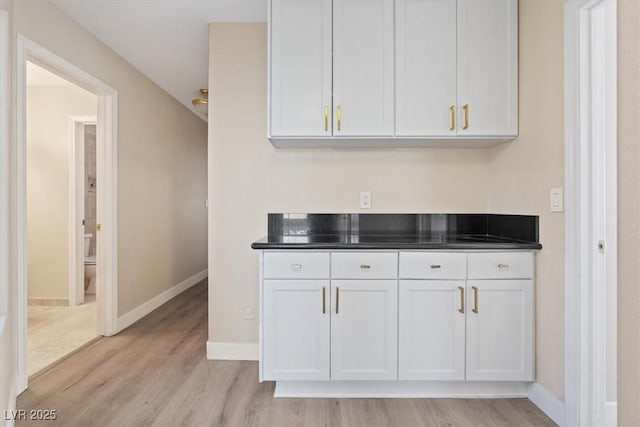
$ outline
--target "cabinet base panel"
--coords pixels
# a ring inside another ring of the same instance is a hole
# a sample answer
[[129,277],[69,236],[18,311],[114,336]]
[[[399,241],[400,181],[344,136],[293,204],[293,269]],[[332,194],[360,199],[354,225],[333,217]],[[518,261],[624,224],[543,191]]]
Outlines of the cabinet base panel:
[[454,381],[277,381],[275,386],[274,397],[291,398],[520,398],[527,397],[531,382],[476,382]]
[[512,136],[478,137],[466,137],[462,138],[452,137],[431,138],[411,137],[369,137],[355,137],[331,138],[311,137],[307,138],[289,137],[268,137],[273,146],[277,148],[318,148],[349,149],[384,149],[407,148],[485,148],[505,142],[514,140],[518,135]]

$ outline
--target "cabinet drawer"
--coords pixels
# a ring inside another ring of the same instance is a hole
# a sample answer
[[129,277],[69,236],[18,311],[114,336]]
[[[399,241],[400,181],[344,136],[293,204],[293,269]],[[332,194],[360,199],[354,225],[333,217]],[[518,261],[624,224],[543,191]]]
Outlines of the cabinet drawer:
[[398,272],[397,268],[398,264],[398,257],[397,253],[357,252],[353,253],[332,253],[331,263],[332,265],[332,278],[347,279],[396,279]]
[[468,279],[522,279],[534,277],[533,253],[529,252],[500,252],[498,253],[472,253],[468,255]]
[[466,279],[466,254],[462,253],[419,252],[401,252],[399,258],[399,268],[400,278],[409,279]]
[[263,262],[263,272],[264,278],[276,278],[280,279],[297,278],[329,278],[330,272],[330,257],[329,253],[294,251],[296,252],[265,252]]

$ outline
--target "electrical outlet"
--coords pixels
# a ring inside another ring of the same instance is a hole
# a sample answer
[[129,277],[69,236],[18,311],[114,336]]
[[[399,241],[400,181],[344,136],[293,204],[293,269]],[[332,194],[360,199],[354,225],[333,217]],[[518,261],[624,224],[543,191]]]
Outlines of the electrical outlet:
[[255,318],[255,306],[252,304],[248,304],[244,306],[242,316],[243,320],[254,320]]
[[371,208],[371,192],[369,191],[361,191],[360,194],[360,208],[363,209],[367,209]]

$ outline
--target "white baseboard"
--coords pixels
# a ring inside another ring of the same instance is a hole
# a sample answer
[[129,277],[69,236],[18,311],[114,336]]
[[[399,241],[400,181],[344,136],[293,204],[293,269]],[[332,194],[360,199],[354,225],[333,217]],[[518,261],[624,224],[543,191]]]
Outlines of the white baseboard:
[[558,425],[563,426],[565,423],[565,407],[564,402],[551,393],[538,383],[534,383],[530,387],[528,395],[529,400],[533,403]]
[[257,361],[259,358],[259,348],[258,343],[224,342],[217,342],[207,341],[207,359],[212,360],[240,360]]
[[160,306],[201,281],[208,276],[208,270],[206,269],[190,277],[182,282],[163,292],[118,318],[117,323],[117,329],[115,333],[118,333],[142,318]]
[[617,402],[606,402],[605,411],[606,423],[606,427],[615,427],[618,425],[617,420]]
[[275,386],[274,397],[285,398],[521,398],[528,396],[529,383],[523,382],[428,381],[277,381]]

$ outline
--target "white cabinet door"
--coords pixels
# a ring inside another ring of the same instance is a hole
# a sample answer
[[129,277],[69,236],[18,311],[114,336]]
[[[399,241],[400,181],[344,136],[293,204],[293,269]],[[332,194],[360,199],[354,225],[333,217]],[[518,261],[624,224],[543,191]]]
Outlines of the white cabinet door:
[[329,280],[265,280],[263,292],[263,380],[329,380],[330,309]]
[[331,336],[331,380],[397,380],[397,280],[336,280],[331,282],[332,292]]
[[533,381],[533,280],[468,280],[467,285],[467,334],[466,357],[466,380],[503,381]]
[[518,20],[517,0],[457,0],[458,12],[458,109],[459,117],[458,136],[501,136],[517,135],[517,86],[518,82],[517,65],[517,24]]
[[270,136],[331,136],[331,85],[332,79],[331,56],[332,43],[331,28],[331,0],[272,0],[270,12],[270,130]]
[[394,4],[392,0],[333,0],[333,25],[333,78],[334,136],[392,136],[394,132]]
[[399,380],[465,380],[465,320],[464,281],[401,280],[399,286]]
[[396,0],[396,136],[456,136],[455,112],[456,98],[456,2],[451,0]]

